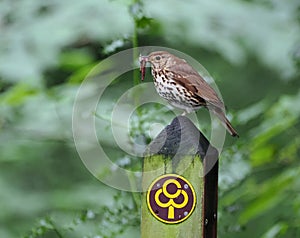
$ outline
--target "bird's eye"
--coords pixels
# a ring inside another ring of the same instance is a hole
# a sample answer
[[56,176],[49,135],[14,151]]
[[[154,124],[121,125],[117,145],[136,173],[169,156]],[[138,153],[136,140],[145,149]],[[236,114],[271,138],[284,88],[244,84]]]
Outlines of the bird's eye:
[[162,58],[160,56],[156,56],[155,58],[156,60],[160,60]]

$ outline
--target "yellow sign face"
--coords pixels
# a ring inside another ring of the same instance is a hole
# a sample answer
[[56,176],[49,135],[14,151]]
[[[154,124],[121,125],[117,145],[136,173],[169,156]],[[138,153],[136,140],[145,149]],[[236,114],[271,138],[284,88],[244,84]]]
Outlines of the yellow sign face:
[[196,203],[196,197],[194,189],[190,183],[183,177],[176,174],[167,174],[159,177],[153,181],[148,190],[147,195],[147,204],[149,209],[153,216],[162,222],[172,224],[178,223],[183,221],[187,219],[192,213],[195,207]]

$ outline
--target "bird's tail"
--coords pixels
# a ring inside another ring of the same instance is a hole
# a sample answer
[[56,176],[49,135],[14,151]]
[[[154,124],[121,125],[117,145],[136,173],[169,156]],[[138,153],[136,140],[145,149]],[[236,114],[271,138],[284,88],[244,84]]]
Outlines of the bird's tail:
[[239,137],[238,133],[237,132],[233,127],[230,122],[227,118],[224,112],[220,110],[221,111],[217,110],[214,110],[215,115],[218,117],[224,126],[231,135],[231,136],[235,137]]

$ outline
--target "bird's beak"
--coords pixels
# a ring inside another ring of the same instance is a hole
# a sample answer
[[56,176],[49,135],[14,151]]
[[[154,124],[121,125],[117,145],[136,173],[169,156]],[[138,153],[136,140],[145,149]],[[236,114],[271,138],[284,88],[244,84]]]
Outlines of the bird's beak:
[[148,61],[149,63],[149,59],[148,56],[144,56],[140,55],[139,58],[140,65],[144,64],[145,66]]
[[139,58],[140,67],[141,77],[142,81],[143,81],[145,76],[145,72],[146,64],[149,60],[148,56],[144,56],[140,55]]

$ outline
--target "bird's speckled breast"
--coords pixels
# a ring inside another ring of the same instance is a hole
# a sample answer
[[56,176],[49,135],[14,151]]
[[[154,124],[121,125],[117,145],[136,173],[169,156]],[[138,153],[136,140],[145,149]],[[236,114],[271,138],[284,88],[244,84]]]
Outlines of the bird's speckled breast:
[[170,77],[166,72],[161,71],[151,70],[154,79],[154,83],[156,90],[159,95],[165,99],[172,105],[178,108],[188,111],[194,110],[200,107],[197,101],[194,101],[192,97],[190,92],[188,92],[186,88],[177,83],[171,78]]

